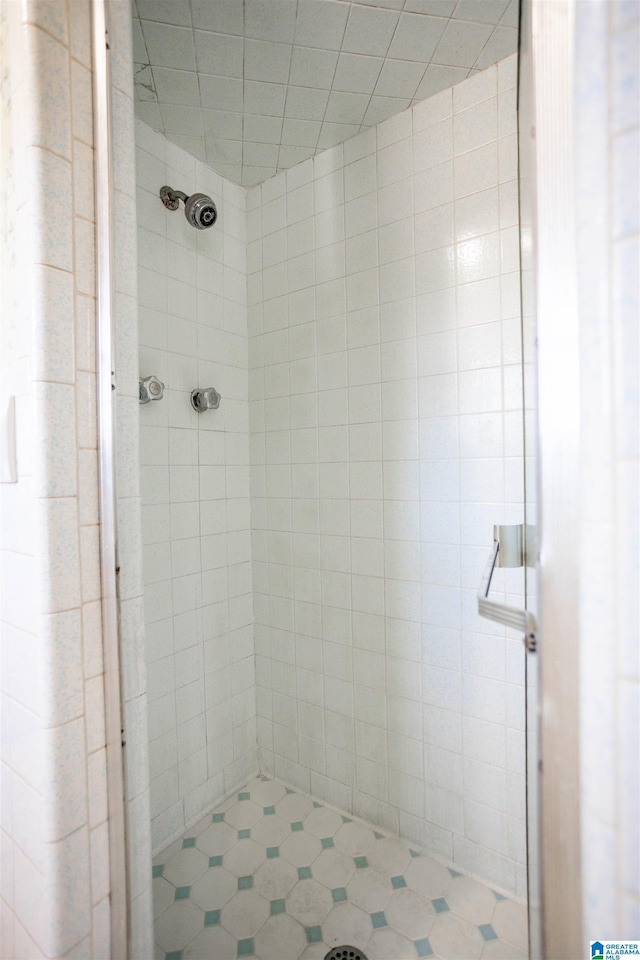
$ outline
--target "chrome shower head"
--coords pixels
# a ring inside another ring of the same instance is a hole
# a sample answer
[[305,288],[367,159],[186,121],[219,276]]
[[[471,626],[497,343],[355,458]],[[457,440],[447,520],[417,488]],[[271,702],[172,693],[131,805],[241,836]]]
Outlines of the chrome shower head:
[[213,226],[217,218],[217,209],[213,200],[208,196],[202,193],[195,193],[189,196],[180,191],[176,191],[165,185],[160,190],[160,198],[167,209],[174,210],[178,209],[181,198],[185,205],[185,215],[189,223],[197,229],[203,230]]

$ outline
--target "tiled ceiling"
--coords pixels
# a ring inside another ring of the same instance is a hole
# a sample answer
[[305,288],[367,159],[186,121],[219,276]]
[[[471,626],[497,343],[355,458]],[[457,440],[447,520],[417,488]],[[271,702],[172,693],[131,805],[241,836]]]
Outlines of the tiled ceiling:
[[250,186],[354,135],[513,53],[517,48],[518,0],[369,0],[365,3],[346,0],[133,0],[134,65],[137,116],[232,181]]

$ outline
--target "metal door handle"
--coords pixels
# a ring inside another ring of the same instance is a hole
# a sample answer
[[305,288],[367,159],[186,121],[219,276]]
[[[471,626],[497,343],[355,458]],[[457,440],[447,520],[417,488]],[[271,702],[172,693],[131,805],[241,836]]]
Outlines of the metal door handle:
[[534,614],[527,610],[514,607],[488,599],[493,574],[496,566],[511,567],[523,566],[524,560],[522,545],[522,525],[494,525],[494,541],[481,581],[477,596],[478,600],[478,613],[485,618],[516,630],[524,632],[530,643],[535,640],[537,622]]

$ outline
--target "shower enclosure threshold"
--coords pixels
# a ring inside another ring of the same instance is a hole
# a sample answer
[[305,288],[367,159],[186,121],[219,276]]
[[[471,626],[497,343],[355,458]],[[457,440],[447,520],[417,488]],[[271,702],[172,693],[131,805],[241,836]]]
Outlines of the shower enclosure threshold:
[[153,859],[156,958],[163,960],[227,960],[245,957],[261,960],[322,960],[339,945],[352,944],[371,960],[452,957],[524,960],[528,955],[526,906],[414,849],[410,845],[270,778],[262,775],[250,781]]

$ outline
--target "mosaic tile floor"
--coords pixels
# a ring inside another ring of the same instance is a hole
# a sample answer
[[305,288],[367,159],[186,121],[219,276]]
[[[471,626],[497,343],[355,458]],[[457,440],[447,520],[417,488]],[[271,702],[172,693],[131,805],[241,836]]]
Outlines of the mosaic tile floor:
[[524,960],[527,956],[526,908],[483,885],[412,850],[406,844],[289,789],[276,780],[260,777],[251,781],[156,857],[153,866],[156,960],[234,960],[245,957],[261,960],[321,960],[334,947],[348,943],[364,951],[369,960],[412,960],[417,957],[450,960]]

